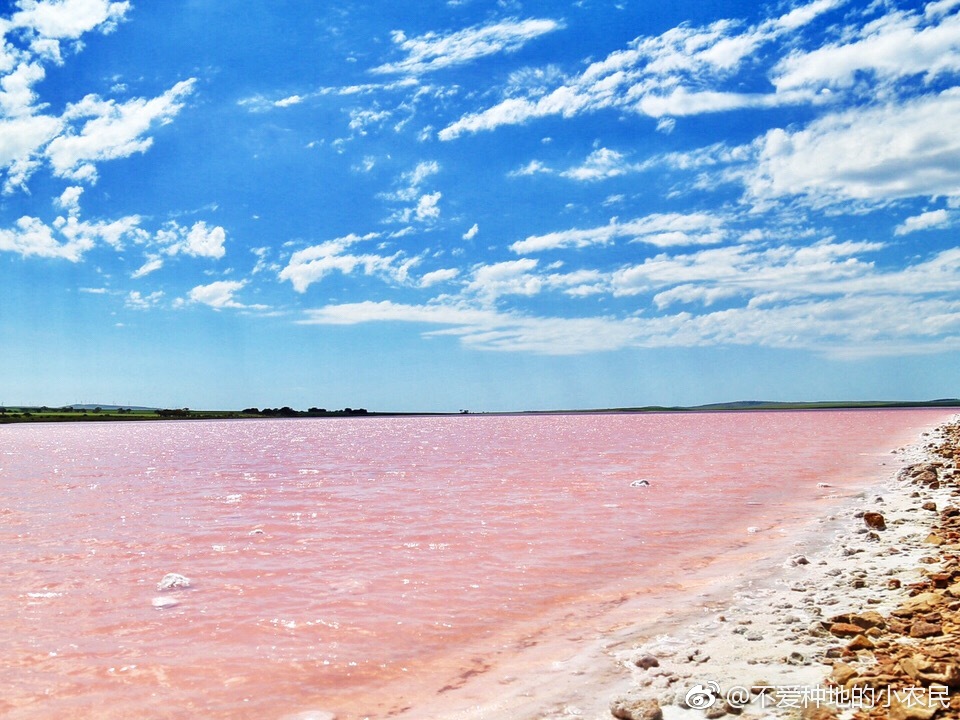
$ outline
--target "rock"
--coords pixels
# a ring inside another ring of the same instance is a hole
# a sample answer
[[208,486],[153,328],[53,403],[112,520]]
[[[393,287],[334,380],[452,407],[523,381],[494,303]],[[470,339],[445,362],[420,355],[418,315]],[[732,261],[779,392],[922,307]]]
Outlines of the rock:
[[281,720],[336,720],[336,715],[332,712],[316,710],[308,710],[290,715],[286,715],[281,718]]
[[831,678],[837,685],[841,687],[845,686],[847,682],[853,678],[858,676],[857,670],[845,663],[839,662],[835,662],[833,666],[833,670],[831,674]]
[[875,647],[874,643],[869,638],[861,634],[855,637],[847,646],[847,649],[854,651],[861,650],[870,650]]
[[610,711],[613,717],[623,720],[662,720],[663,716],[659,703],[656,699],[621,696],[611,702]]
[[943,634],[941,624],[928,622],[924,620],[917,620],[910,626],[910,637],[915,638],[924,638]]
[[866,611],[852,618],[851,622],[865,628],[885,628],[886,622],[882,615],[875,611]]
[[152,600],[152,605],[154,608],[161,609],[173,607],[179,604],[179,601],[171,597],[157,597]]
[[934,716],[941,706],[938,702],[930,702],[925,693],[917,693],[917,697],[902,697],[897,693],[891,693],[887,717],[891,720],[928,720]]
[[173,589],[187,588],[191,586],[191,580],[185,576],[175,573],[167,573],[157,585],[157,590],[161,591]]
[[900,580],[895,578],[891,578],[888,582],[887,585],[889,589],[899,589],[902,584]]
[[944,543],[943,539],[935,533],[931,533],[925,538],[924,543],[929,544],[936,546],[940,546]]
[[903,603],[903,609],[906,615],[910,615],[929,612],[935,609],[942,604],[943,600],[942,596],[936,593],[930,592],[925,592],[908,599]]
[[657,658],[650,655],[645,655],[635,660],[634,664],[641,669],[646,670],[656,667],[659,667],[659,662]]
[[868,527],[874,530],[885,530],[886,526],[884,516],[880,513],[871,511],[864,513],[863,520]]
[[933,511],[937,511],[937,506],[935,502],[927,501],[921,506],[923,510]]
[[831,634],[840,637],[854,637],[861,634],[862,630],[859,626],[848,623],[838,622],[840,623],[833,623],[828,629]]

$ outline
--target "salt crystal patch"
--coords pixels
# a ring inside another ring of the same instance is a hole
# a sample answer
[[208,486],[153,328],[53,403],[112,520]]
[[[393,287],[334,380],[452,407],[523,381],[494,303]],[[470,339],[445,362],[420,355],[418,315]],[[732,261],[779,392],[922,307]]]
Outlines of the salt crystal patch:
[[160,591],[171,589],[184,588],[191,587],[191,580],[185,576],[175,573],[169,573],[165,575],[157,586],[157,590]]
[[152,606],[155,608],[161,609],[178,605],[179,601],[174,598],[170,597],[157,597],[152,600]]

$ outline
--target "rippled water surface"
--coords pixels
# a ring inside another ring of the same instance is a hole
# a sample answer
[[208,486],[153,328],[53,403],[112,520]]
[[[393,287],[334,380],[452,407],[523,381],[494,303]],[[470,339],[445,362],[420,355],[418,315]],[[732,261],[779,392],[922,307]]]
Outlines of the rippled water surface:
[[[850,490],[868,484],[893,448],[946,417],[944,410],[622,415],[490,416],[252,421],[0,425],[0,687],[0,711],[8,718],[276,718],[308,708],[328,708],[344,718],[385,713],[429,700],[455,675],[470,677],[473,659],[463,649],[485,642],[506,649],[553,609],[590,612],[611,598],[653,587],[676,569],[721,562],[725,552],[823,509],[823,482]],[[191,578],[189,589],[158,591],[156,584],[171,571]]]

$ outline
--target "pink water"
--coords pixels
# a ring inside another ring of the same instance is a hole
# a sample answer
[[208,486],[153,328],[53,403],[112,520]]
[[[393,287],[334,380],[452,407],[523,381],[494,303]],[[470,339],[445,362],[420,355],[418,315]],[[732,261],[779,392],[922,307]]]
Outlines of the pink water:
[[[20,425],[0,426],[0,713],[9,718],[276,718],[308,708],[330,709],[344,719],[426,707],[456,676],[470,677],[498,661],[492,649],[480,670],[468,649],[488,641],[491,648],[522,647],[523,637],[559,607],[571,617],[592,615],[613,599],[655,588],[674,572],[720,564],[730,550],[766,539],[745,529],[791,526],[828,510],[819,481],[851,492],[874,481],[890,451],[948,416],[943,410],[625,415],[585,415]],[[156,585],[168,571],[191,577],[190,589],[159,592]],[[173,607],[155,608],[158,596],[180,601]]]

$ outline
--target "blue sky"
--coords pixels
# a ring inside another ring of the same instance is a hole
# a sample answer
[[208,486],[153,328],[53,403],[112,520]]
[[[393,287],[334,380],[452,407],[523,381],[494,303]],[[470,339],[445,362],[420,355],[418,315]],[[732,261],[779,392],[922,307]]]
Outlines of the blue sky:
[[960,0],[919,3],[843,0],[780,3],[591,1],[543,3],[475,0],[317,3],[282,0],[21,0],[0,5],[0,402],[62,404],[82,401],[213,408],[290,405],[405,410],[501,410],[702,403],[731,400],[924,399],[960,395],[960,244]]

